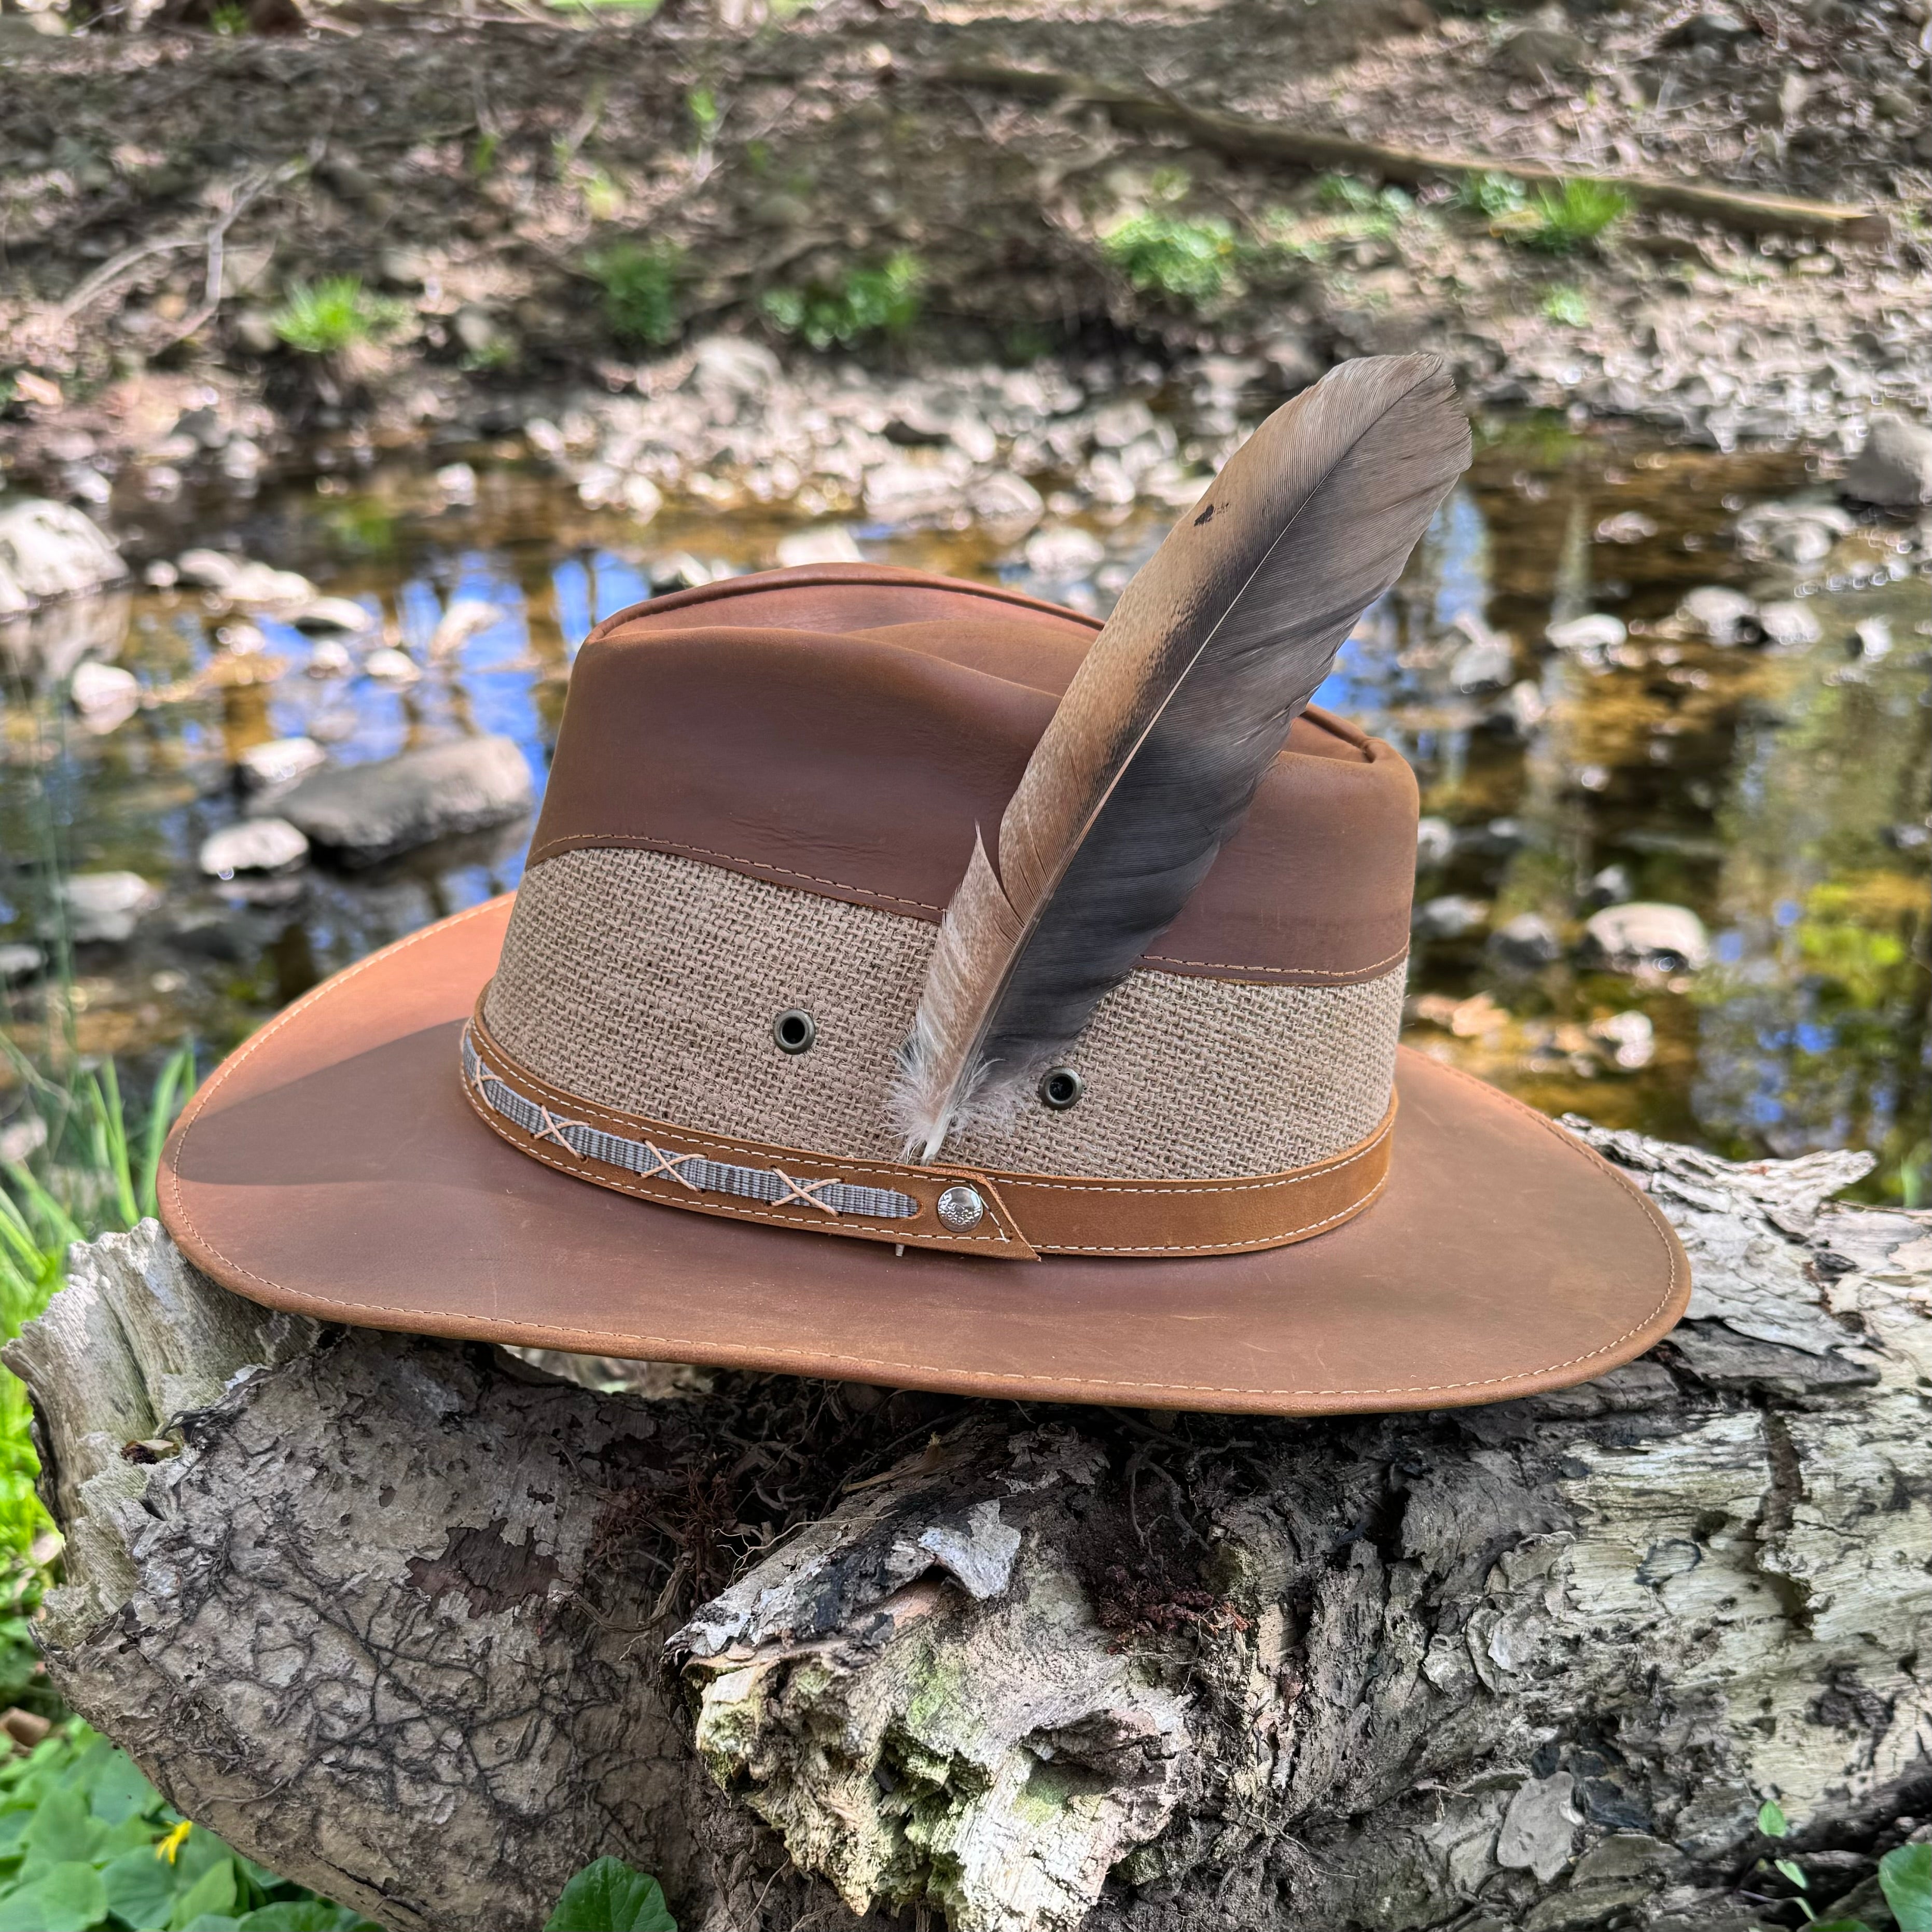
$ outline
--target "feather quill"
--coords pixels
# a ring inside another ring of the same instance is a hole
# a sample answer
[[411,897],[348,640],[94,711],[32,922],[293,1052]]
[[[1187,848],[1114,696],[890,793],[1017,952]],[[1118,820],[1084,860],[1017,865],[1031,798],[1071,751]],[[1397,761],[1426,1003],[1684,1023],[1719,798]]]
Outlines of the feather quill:
[[980,838],[945,916],[892,1100],[908,1155],[930,1162],[957,1128],[1013,1101],[1014,1087],[1076,1039],[1099,1001],[1177,916],[1248,808],[1256,788],[1362,610],[1389,586],[1469,458],[1469,430],[1439,361],[1420,356],[1348,362],[1268,418],[1129,585],[1052,718],[1001,818],[994,864]]

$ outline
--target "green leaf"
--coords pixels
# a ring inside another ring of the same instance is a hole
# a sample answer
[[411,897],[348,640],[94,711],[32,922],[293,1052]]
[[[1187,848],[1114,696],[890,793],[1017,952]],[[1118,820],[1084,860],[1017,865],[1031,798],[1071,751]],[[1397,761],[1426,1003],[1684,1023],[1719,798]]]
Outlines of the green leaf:
[[55,1864],[44,1870],[34,1883],[16,1892],[0,1905],[0,1932],[87,1932],[105,1917],[108,1907],[100,1875],[92,1865],[76,1861]]
[[1768,1799],[1761,1804],[1757,1816],[1758,1828],[1765,1836],[1775,1839],[1787,1836],[1790,1829],[1788,1820],[1780,1805],[1774,1800]]
[[668,1910],[657,1880],[638,1872],[614,1857],[605,1856],[578,1873],[568,1882],[543,1932],[678,1932],[676,1922]]
[[23,1839],[28,1867],[37,1868],[90,1861],[105,1830],[92,1816],[80,1792],[65,1786],[53,1790],[43,1800]]
[[1814,1922],[1808,1932],[1870,1932],[1870,1929],[1861,1921],[1846,1919],[1833,1919],[1829,1921]]
[[171,1913],[176,1890],[175,1869],[163,1858],[158,1857],[152,1845],[128,1852],[109,1864],[101,1870],[110,1910],[132,1926],[146,1927],[164,1925]]
[[1886,1853],[1880,1862],[1878,1878],[1900,1932],[1932,1932],[1932,1844],[1919,1843],[1899,1846]]
[[1801,1867],[1793,1861],[1784,1858],[1773,1860],[1775,1868],[1794,1886],[1802,1891],[1809,1889],[1809,1881]]
[[354,1910],[315,1899],[274,1902],[244,1915],[239,1922],[242,1932],[355,1932],[364,1923]]
[[203,1912],[198,1915],[184,1927],[180,1928],[180,1932],[237,1932],[241,1922],[231,1916],[218,1912]]
[[238,1877],[232,1856],[209,1867],[178,1900],[170,1924],[174,1932],[182,1932],[202,1916],[226,1914],[236,1902]]
[[116,1752],[93,1780],[90,1802],[94,1816],[110,1826],[118,1825],[160,1804],[160,1795],[136,1766],[122,1754]]

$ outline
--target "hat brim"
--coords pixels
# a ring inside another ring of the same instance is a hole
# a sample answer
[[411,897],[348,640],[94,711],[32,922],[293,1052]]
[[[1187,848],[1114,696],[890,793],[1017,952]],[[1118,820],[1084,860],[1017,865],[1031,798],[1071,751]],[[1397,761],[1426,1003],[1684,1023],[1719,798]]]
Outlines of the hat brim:
[[688,1214],[602,1190],[530,1160],[486,1130],[466,1104],[458,1074],[460,1028],[496,963],[510,903],[504,898],[424,929],[331,980],[287,1010],[225,1061],[196,1094],[167,1142],[158,1182],[163,1220],[190,1259],[219,1282],[253,1300],[326,1321],[590,1354],[754,1369],[984,1396],[1238,1412],[1311,1414],[1432,1408],[1501,1400],[1583,1382],[1639,1354],[1680,1318],[1689,1294],[1688,1268],[1673,1232],[1639,1190],[1556,1125],[1492,1088],[1414,1053],[1401,1054],[1392,1177],[1382,1199],[1348,1226],[1303,1244],[1241,1256],[1177,1260],[1048,1258],[1030,1264],[910,1251]]

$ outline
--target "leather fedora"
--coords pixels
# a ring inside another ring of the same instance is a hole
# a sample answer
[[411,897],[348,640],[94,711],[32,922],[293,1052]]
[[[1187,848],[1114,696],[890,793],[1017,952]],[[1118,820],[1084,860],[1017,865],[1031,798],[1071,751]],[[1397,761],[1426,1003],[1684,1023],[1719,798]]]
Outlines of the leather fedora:
[[998,589],[884,567],[842,564],[743,577],[637,605],[598,626],[577,661],[543,808],[520,891],[429,927],[332,979],[284,1012],[216,1070],[175,1127],[160,1174],[163,1219],[195,1264],[243,1295],[326,1320],[591,1353],[748,1367],[986,1395],[1286,1414],[1432,1408],[1530,1394],[1591,1378],[1642,1352],[1682,1316],[1690,1282],[1678,1240],[1642,1192],[1555,1124],[1465,1075],[1398,1046],[1418,808],[1413,777],[1393,748],[1316,710],[1301,716],[1179,914],[1096,1005],[1076,1040],[927,1159],[895,1123],[891,1094],[945,917],[983,829],[996,824],[1099,628],[1086,617]]

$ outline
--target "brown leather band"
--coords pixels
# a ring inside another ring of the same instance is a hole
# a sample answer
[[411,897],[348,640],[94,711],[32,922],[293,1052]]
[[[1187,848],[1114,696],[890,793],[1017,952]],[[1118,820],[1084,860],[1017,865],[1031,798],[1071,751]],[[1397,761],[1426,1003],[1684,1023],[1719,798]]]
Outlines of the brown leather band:
[[[478,1001],[466,1036],[465,1091],[473,1110],[492,1132],[542,1162],[604,1187],[688,1210],[878,1241],[1023,1260],[1050,1253],[1116,1257],[1226,1255],[1290,1245],[1340,1226],[1371,1203],[1388,1181],[1395,1102],[1372,1133],[1330,1160],[1273,1174],[1221,1180],[1167,1180],[1012,1173],[957,1166],[838,1159],[598,1107],[541,1079],[507,1054],[488,1031]],[[950,1190],[977,1196],[981,1218],[970,1228],[947,1224],[939,1204]],[[626,1163],[599,1156],[600,1136],[622,1142]]]

